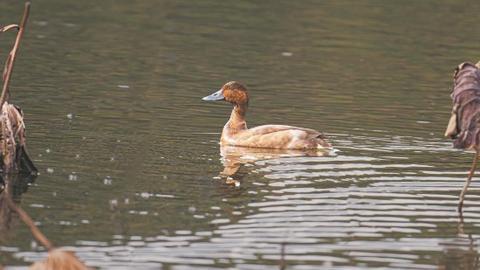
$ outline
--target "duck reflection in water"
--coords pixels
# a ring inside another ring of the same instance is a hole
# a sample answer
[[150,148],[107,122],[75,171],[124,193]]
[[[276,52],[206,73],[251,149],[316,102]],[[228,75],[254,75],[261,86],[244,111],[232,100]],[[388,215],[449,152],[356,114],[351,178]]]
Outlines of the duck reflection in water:
[[320,151],[318,149],[302,150],[276,149],[257,148],[239,147],[235,146],[221,145],[220,149],[221,161],[224,167],[223,171],[220,172],[220,177],[226,178],[226,183],[232,185],[239,186],[241,181],[248,173],[241,170],[242,167],[249,164],[253,164],[257,161],[293,157],[318,157],[335,155],[333,150],[327,150],[327,149]]

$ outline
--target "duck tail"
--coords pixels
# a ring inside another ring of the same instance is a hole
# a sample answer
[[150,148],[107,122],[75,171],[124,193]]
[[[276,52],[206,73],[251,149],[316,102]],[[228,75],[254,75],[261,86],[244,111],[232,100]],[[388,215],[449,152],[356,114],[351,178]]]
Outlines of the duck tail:
[[320,149],[328,149],[332,148],[332,145],[328,142],[323,134],[321,134],[316,137],[317,144],[317,148]]

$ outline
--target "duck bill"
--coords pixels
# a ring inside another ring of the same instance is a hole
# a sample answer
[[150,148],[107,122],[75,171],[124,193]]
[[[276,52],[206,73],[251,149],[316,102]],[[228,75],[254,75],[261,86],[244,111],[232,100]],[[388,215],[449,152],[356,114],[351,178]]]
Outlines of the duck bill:
[[225,98],[222,92],[222,89],[210,95],[203,97],[202,100],[207,101],[220,101],[225,99]]

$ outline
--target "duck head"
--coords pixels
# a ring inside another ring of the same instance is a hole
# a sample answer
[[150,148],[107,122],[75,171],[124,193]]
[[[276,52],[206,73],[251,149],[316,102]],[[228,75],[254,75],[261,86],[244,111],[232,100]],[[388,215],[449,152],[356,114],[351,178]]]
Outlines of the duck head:
[[223,85],[221,89],[210,95],[203,98],[201,100],[210,101],[221,101],[223,100],[229,102],[234,105],[248,105],[249,96],[247,90],[245,86],[237,82],[232,81]]

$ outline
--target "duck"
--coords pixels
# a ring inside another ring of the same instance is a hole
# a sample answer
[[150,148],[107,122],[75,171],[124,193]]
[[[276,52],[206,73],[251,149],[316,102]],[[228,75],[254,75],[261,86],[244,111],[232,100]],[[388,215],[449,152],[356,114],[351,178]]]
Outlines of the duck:
[[249,102],[249,95],[246,86],[236,81],[230,81],[223,85],[220,90],[202,98],[205,101],[224,101],[234,105],[229,119],[223,128],[220,140],[220,144],[223,146],[227,145],[231,146],[255,148],[281,149],[304,150],[318,149],[323,150],[331,149],[332,145],[327,140],[323,133],[314,129],[285,125],[263,125],[252,128],[247,128],[246,118],[246,114]]

